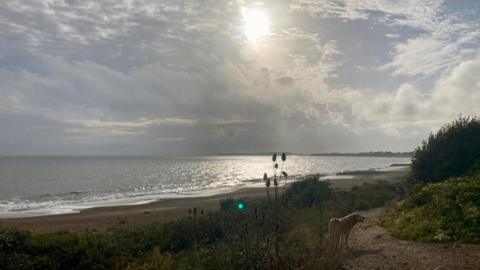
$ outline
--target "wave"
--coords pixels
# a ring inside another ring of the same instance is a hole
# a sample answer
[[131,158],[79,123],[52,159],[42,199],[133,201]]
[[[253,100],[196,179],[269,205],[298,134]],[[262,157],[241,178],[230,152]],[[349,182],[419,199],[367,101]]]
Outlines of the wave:
[[150,186],[144,186],[136,187],[130,190],[116,190],[115,192],[97,193],[75,191],[62,193],[51,193],[34,196],[27,198],[19,198],[0,201],[0,218],[12,218],[75,213],[81,210],[90,208],[106,206],[129,205],[142,204],[152,202],[161,199],[188,197],[195,197],[208,196],[235,190],[242,186],[230,186],[221,184],[211,188],[171,189],[158,190]]

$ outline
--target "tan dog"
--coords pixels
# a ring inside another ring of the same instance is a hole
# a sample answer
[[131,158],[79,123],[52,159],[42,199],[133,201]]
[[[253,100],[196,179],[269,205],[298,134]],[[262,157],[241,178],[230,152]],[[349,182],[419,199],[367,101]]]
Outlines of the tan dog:
[[341,249],[344,247],[348,247],[348,239],[352,229],[357,223],[365,221],[363,220],[366,218],[357,213],[353,213],[341,218],[334,218],[330,219],[329,224],[329,230],[328,237],[332,248],[336,250]]

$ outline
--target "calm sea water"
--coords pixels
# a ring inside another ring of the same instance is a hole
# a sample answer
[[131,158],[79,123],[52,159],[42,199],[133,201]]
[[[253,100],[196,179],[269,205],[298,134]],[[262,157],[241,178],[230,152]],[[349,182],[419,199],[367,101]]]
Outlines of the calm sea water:
[[[68,213],[95,206],[143,203],[163,198],[190,196],[201,196],[228,191],[255,184],[249,180],[260,179],[265,171],[271,175],[272,169],[271,157],[265,156],[207,156],[203,157],[32,157],[0,157],[0,218]],[[313,173],[333,174],[341,171],[385,168],[394,163],[409,163],[409,158],[340,157],[289,156],[284,168],[291,175],[301,175]]]

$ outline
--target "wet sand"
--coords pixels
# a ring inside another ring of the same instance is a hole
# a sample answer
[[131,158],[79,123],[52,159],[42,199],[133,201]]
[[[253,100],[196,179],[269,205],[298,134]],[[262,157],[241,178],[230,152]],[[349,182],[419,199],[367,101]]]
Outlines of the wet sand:
[[[82,231],[86,230],[97,231],[107,231],[116,229],[148,224],[156,222],[166,222],[186,216],[188,216],[188,209],[194,207],[209,212],[219,210],[219,202],[224,199],[229,198],[258,197],[265,196],[265,188],[242,188],[232,192],[203,197],[180,198],[164,199],[150,203],[138,205],[130,205],[92,208],[83,210],[77,213],[23,218],[3,219],[0,220],[0,227],[6,227],[17,228],[31,231],[34,233],[40,233],[60,231]],[[394,182],[398,181],[404,177],[407,171],[405,167],[389,171],[379,171],[356,173],[336,179],[330,179],[333,188],[348,189],[355,185],[380,180],[385,180],[390,182]]]

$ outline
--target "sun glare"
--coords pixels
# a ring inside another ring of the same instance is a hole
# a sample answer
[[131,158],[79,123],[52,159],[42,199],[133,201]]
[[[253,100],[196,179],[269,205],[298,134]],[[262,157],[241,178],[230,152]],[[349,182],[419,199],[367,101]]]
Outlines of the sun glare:
[[251,10],[247,10],[243,13],[244,27],[245,35],[249,41],[255,41],[261,38],[270,34],[270,22],[267,14],[262,10],[256,9]]

